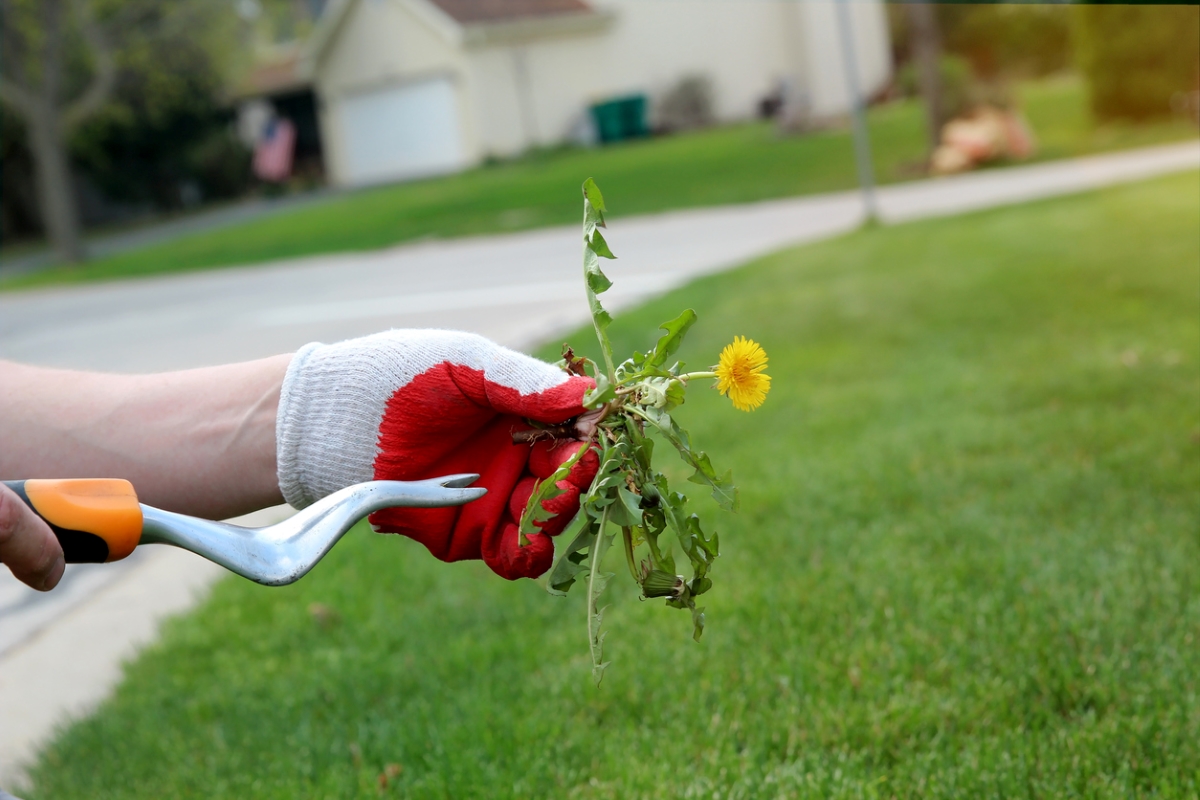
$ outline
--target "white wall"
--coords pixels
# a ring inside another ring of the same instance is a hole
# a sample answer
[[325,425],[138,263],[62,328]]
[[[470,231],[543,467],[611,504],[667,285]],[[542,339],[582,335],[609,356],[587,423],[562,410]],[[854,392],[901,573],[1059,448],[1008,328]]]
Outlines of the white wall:
[[469,78],[464,53],[425,16],[413,12],[412,0],[352,0],[330,47],[325,50],[315,69],[321,131],[328,171],[334,183],[345,184],[348,179],[344,132],[340,130],[341,107],[350,97],[387,87],[443,75],[455,84],[467,164],[477,160],[478,149],[473,139],[474,119],[464,97]]
[[[523,120],[518,94],[513,45],[479,46],[468,51],[473,88],[472,95],[479,122],[479,146],[485,153],[512,154],[529,145],[562,142],[592,102],[627,93],[645,92],[653,102],[688,74],[705,74],[713,81],[716,116],[724,122],[754,117],[759,100],[784,80],[807,89],[815,115],[824,117],[843,113],[849,108],[832,2],[825,0],[592,0],[596,8],[613,13],[616,22],[606,32],[520,44],[533,97],[533,125]],[[861,84],[866,94],[879,90],[890,77],[890,51],[883,5],[875,0],[855,0],[851,5]]]
[[[655,100],[689,74],[704,74],[713,80],[716,117],[724,122],[754,117],[758,102],[783,79],[807,89],[814,113],[824,117],[846,112],[848,106],[834,11],[831,0],[592,0],[594,7],[613,16],[609,27],[507,44],[464,44],[452,24],[422,0],[356,0],[318,73],[318,90],[324,102],[323,129],[335,181],[339,173],[339,133],[327,121],[338,98],[367,86],[425,76],[438,71],[454,76],[460,99],[465,155],[471,163],[489,154],[514,155],[529,146],[560,143],[576,128],[592,103],[625,93],[640,92]],[[890,78],[890,53],[884,9],[880,0],[851,1],[862,87],[870,95]],[[523,97],[519,77],[522,62],[529,90]]]
[[[472,48],[468,53],[472,83],[471,96],[477,112],[480,148],[486,154],[509,155],[518,153],[531,145],[547,145],[564,141],[591,103],[627,89],[613,80],[605,64],[613,59],[615,43],[611,29],[551,39],[540,39],[517,44],[489,45]],[[522,75],[527,87],[521,85]]]
[[[835,2],[830,0],[804,0],[795,4],[802,31],[804,84],[810,96],[812,114],[818,118],[825,118],[845,113],[851,109]],[[884,87],[890,79],[892,70],[889,34],[885,8],[882,3],[857,0],[840,0],[847,3],[849,9],[860,91],[868,98]]]

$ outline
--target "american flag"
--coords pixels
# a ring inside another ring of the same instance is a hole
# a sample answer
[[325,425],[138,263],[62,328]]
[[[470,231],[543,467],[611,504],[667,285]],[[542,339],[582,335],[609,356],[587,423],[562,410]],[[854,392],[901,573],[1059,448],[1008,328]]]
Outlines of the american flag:
[[276,118],[269,123],[263,137],[255,147],[253,169],[256,176],[264,181],[277,182],[285,180],[291,173],[296,135],[295,127],[291,121],[285,118]]

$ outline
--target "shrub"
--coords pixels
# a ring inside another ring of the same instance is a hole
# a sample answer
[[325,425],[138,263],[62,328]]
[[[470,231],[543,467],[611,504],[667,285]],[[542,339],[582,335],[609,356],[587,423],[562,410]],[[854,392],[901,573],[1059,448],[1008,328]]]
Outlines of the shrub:
[[683,78],[662,97],[658,111],[659,123],[662,128],[668,131],[688,130],[702,128],[712,124],[715,119],[712,80],[705,75],[691,75]]
[[[978,100],[974,76],[970,66],[964,59],[953,56],[943,56],[939,63],[942,93],[942,113],[946,120],[964,115]],[[907,97],[919,97],[920,89],[918,67],[915,61],[911,61],[897,72],[897,85],[901,93]]]
[[1090,5],[1075,7],[1075,46],[1078,62],[1088,81],[1091,107],[1098,120],[1127,119],[1144,119],[1171,114],[1171,95],[1196,87],[1200,71],[1200,8],[1193,6],[1131,6]]

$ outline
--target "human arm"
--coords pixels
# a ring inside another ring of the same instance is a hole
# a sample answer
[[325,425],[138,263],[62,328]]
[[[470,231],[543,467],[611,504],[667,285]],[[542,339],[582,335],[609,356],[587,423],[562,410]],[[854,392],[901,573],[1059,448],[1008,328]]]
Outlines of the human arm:
[[[0,479],[80,477],[124,477],[135,484],[140,500],[163,508],[210,518],[228,517],[282,502],[275,474],[275,413],[290,354],[253,362],[154,375],[124,375],[50,369],[0,360]],[[58,584],[65,568],[61,547],[47,525],[10,491],[0,485],[0,560],[21,580],[35,589],[48,590]]]
[[53,369],[0,361],[0,479],[118,477],[132,481],[142,502],[181,513],[217,519],[229,517],[283,502],[276,477],[275,420],[281,386],[291,354],[260,360],[191,370],[143,375],[125,375]]
[[372,516],[376,529],[416,538],[441,560],[480,559],[506,578],[534,576],[546,570],[554,551],[548,537],[559,533],[578,507],[578,498],[596,470],[595,456],[580,458],[552,505],[559,517],[539,524],[528,545],[518,546],[517,519],[537,480],[548,476],[583,446],[581,442],[512,443],[512,432],[528,428],[527,419],[557,424],[583,411],[581,398],[593,383],[471,334],[443,331],[392,331],[333,345],[310,345],[298,353],[240,364],[153,375],[115,375],[54,370],[0,362],[0,478],[117,477],[131,480],[143,502],[170,510],[210,518],[228,517],[287,500],[299,508],[344,486],[367,480],[414,480],[458,472],[479,473],[489,496],[462,509],[395,509]]

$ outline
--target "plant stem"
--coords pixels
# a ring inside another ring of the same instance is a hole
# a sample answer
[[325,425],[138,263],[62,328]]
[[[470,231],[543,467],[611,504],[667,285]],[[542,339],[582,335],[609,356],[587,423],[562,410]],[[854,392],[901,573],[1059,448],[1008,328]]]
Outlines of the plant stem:
[[714,371],[698,371],[696,372],[686,373],[677,377],[676,379],[685,383],[689,380],[694,379],[713,378],[717,377],[717,373]]
[[589,557],[591,561],[588,582],[587,604],[589,643],[593,660],[593,676],[598,686],[604,665],[602,661],[602,645],[597,617],[596,604],[598,593],[595,588],[603,558],[607,551],[607,542],[604,538],[610,509],[606,506],[598,523],[595,539],[590,549]]
[[[593,318],[593,324],[601,344],[601,348],[604,358],[606,369],[606,374],[611,385],[616,386],[615,368],[607,337],[604,334],[595,318]],[[588,292],[590,299],[594,299],[595,297],[589,287]]]

